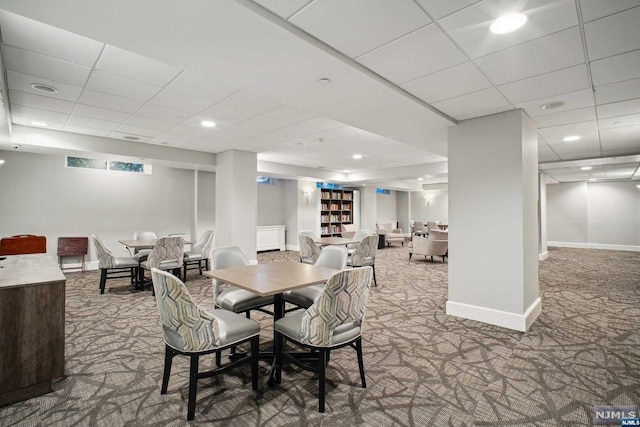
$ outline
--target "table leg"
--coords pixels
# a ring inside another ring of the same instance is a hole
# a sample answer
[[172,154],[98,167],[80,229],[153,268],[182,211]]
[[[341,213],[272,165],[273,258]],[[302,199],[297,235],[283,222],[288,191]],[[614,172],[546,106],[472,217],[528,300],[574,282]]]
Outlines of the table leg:
[[[278,380],[277,375],[280,371],[276,363],[276,334],[274,328],[274,355],[272,364],[271,369],[269,373],[267,384],[269,387],[273,387],[277,384]],[[285,306],[284,297],[282,293],[274,295],[274,322],[284,317]]]

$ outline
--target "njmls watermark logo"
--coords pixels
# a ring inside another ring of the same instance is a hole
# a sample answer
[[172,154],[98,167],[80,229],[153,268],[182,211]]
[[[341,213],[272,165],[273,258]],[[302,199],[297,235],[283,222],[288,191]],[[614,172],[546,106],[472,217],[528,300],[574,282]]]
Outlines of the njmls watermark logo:
[[634,405],[630,406],[619,406],[604,405],[600,406],[594,406],[593,421],[593,425],[601,425],[612,424],[620,426],[640,426],[640,421],[639,417],[638,406]]

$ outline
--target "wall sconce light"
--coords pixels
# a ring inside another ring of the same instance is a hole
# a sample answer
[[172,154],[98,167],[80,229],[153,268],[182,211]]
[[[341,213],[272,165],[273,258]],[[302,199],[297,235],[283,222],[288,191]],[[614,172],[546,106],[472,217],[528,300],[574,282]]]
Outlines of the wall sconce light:
[[314,190],[311,188],[306,188],[302,190],[306,200],[307,204],[308,204],[310,196],[314,193]]

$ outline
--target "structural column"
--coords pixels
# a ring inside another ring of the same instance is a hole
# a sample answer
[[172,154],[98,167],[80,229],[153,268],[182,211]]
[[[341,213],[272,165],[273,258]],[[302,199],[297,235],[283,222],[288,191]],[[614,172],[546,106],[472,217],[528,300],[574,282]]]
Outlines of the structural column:
[[375,232],[376,228],[377,214],[377,195],[375,186],[366,186],[361,188],[360,211],[361,228]]
[[520,109],[494,115],[465,121],[449,129],[449,296],[445,310],[449,314],[525,332],[541,311],[538,284],[538,187],[536,128]]
[[216,170],[215,237],[217,247],[226,246],[239,246],[250,260],[257,260],[256,244],[257,210],[257,184],[256,180],[257,162],[257,157],[256,153],[232,150],[218,154]]

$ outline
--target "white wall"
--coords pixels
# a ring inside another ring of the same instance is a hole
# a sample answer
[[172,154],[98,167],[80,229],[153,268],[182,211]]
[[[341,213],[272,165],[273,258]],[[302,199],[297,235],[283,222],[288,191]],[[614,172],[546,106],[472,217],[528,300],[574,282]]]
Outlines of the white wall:
[[[194,239],[200,238],[205,230],[215,230],[215,173],[204,171],[197,171],[197,214],[196,235]],[[215,233],[214,235],[214,243],[215,241]]]
[[640,190],[636,186],[638,181],[623,181],[619,182],[592,182],[547,184],[547,213],[549,245],[571,246],[636,250],[640,250]]
[[396,191],[396,203],[398,226],[405,232],[410,232],[411,230],[409,221],[410,217],[409,212],[410,212],[409,203],[409,192],[405,191]]
[[397,208],[396,191],[391,190],[390,194],[386,194],[376,193],[377,220],[382,221],[397,221]]
[[285,225],[284,210],[284,195],[285,191],[283,181],[277,179],[274,184],[257,184],[258,207],[257,214],[257,226]]
[[449,198],[447,184],[435,186],[427,190],[417,191],[411,193],[411,220],[424,222],[431,221],[441,221],[444,223],[448,223],[449,214],[448,209]]
[[[153,229],[159,236],[174,233],[186,233],[188,239],[194,226],[194,171],[154,166],[152,175],[74,168],[65,168],[65,156],[23,153],[11,151],[2,151],[0,156],[7,161],[0,169],[0,236],[4,237],[19,234],[34,234],[47,236],[47,253],[56,255],[58,236],[70,237],[98,235],[115,256],[125,256],[129,254],[117,240],[131,238],[136,229]],[[200,182],[201,198],[200,208],[205,209],[215,205],[214,195],[206,196],[205,191],[213,186],[214,174],[203,174]],[[90,241],[87,261],[96,260],[93,245]],[[211,212],[201,212],[202,225],[209,221]]]

